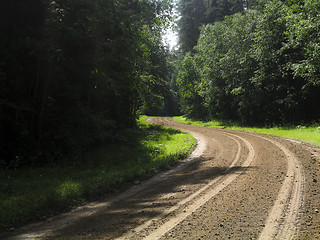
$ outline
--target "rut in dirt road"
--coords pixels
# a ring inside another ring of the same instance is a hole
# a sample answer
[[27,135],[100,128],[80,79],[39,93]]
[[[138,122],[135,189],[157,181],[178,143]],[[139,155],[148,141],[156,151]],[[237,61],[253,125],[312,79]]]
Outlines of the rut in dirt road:
[[[158,239],[166,233],[173,228],[187,217],[192,214],[200,207],[204,204],[215,195],[219,193],[222,189],[230,184],[238,175],[236,174],[228,174],[232,169],[239,161],[241,153],[241,146],[240,142],[236,139],[227,135],[232,135],[230,134],[225,134],[229,137],[236,142],[238,146],[238,150],[235,159],[225,171],[225,174],[229,176],[222,181],[222,176],[216,178],[211,181],[206,185],[186,198],[181,201],[177,204],[169,209],[164,211],[162,214],[152,219],[140,226],[136,228],[131,232],[117,239],[130,239],[139,232],[146,229],[155,221],[160,220],[164,218],[171,213],[181,208],[185,209],[182,213],[178,214],[177,216],[173,217],[159,228],[154,231],[143,239]],[[243,169],[244,168],[248,167],[253,159],[254,155],[254,151],[251,145],[247,141],[246,143],[250,151],[250,153],[247,159],[242,165]],[[208,191],[202,197],[188,206],[187,209],[184,206],[199,196],[199,195],[205,191]],[[217,184],[220,180],[221,182],[214,188],[211,187],[216,184]]]
[[279,239],[293,239],[296,234],[298,230],[299,224],[299,211],[303,204],[304,185],[305,183],[303,166],[293,153],[281,144],[275,141],[266,138],[260,137],[272,143],[278,147],[286,154],[288,161],[288,165],[287,176],[283,183],[281,188],[277,199],[272,209],[266,222],[266,226],[261,233],[259,239],[270,239],[276,237]]
[[273,138],[244,132],[192,126],[178,123],[169,118],[151,118],[150,122],[182,130],[195,136],[198,141],[198,146],[194,153],[176,168],[155,177],[103,203],[97,204],[95,209],[92,204],[89,211],[83,210],[81,217],[74,217],[71,213],[69,218],[65,218],[22,231],[16,239],[171,239],[299,239],[300,220],[304,210],[305,176],[303,167],[298,157],[285,143]]
[[[273,206],[266,221],[265,226],[260,234],[259,239],[293,239],[297,234],[299,227],[299,212],[303,204],[303,196],[304,174],[302,165],[292,152],[284,146],[277,142],[261,136],[258,136],[276,146],[286,155],[288,166],[286,175],[276,201]],[[158,239],[162,236],[164,231],[168,231],[168,228],[173,228],[173,223],[169,221],[156,231],[158,234],[151,234],[145,239]],[[250,149],[250,143],[242,138],[246,143]],[[251,145],[251,152],[255,152],[254,151]],[[221,190],[217,187],[217,193]]]

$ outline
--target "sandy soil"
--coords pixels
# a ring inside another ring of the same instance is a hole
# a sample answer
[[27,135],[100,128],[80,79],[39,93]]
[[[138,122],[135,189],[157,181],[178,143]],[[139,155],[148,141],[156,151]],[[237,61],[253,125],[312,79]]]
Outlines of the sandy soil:
[[198,139],[198,146],[194,153],[177,167],[167,172],[163,173],[137,185],[125,192],[99,203],[93,203],[66,214],[21,229],[12,234],[13,239],[174,239],[320,239],[320,149],[311,145],[287,139],[243,132],[192,126],[175,122],[170,118],[152,118],[150,122],[176,128],[193,134]]

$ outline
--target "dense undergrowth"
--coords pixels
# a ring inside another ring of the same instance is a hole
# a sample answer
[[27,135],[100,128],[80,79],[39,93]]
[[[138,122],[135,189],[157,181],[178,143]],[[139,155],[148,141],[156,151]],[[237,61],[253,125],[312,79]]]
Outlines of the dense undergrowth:
[[232,122],[212,121],[204,122],[206,121],[195,121],[188,119],[184,117],[174,117],[175,120],[179,122],[201,126],[217,128],[226,128],[230,129],[246,131],[279,136],[291,138],[304,141],[320,146],[320,125],[318,124],[307,126],[297,125],[299,126],[291,126],[269,127],[251,127],[241,126],[237,124]]
[[37,168],[28,168],[13,170],[0,170],[0,230],[4,230],[13,226],[17,226],[32,221],[41,219],[72,208],[84,203],[89,200],[96,200],[108,194],[121,191],[132,182],[150,176],[159,170],[163,170],[189,154],[191,150],[195,145],[195,141],[193,137],[180,131],[149,124],[145,120],[145,116],[138,121],[138,129],[127,130],[122,137],[122,143],[114,144],[97,148],[71,165],[69,163],[64,166],[54,165],[49,167]]

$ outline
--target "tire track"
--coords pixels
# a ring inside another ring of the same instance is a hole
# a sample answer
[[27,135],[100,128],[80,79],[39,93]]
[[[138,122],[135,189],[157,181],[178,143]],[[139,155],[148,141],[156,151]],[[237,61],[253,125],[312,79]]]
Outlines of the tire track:
[[[228,133],[224,133],[222,134],[236,143],[238,148],[236,156],[233,161],[225,171],[227,177],[223,176],[216,178],[200,189],[186,198],[181,201],[172,207],[164,211],[158,216],[153,218],[141,225],[133,229],[133,230],[117,239],[132,239],[136,235],[142,231],[147,229],[151,225],[155,222],[163,219],[171,213],[180,209],[184,207],[184,211],[180,213],[174,217],[169,218],[169,220],[163,224],[157,229],[152,232],[146,237],[143,239],[158,239],[168,232],[186,218],[194,212],[209,200],[217,194],[236,179],[240,175],[237,173],[230,173],[232,168],[239,162],[241,155],[241,143],[237,138],[241,140],[245,145],[249,151],[247,159],[244,162],[241,167],[245,168],[249,166],[254,158],[254,150],[251,144],[245,139],[236,135]],[[194,201],[193,203],[186,206],[187,204],[197,198],[201,194],[205,192],[206,191],[208,193],[203,194],[200,199]],[[208,189],[216,184],[216,186],[209,190]],[[164,122],[168,122],[167,119],[161,121]]]
[[303,167],[301,163],[293,153],[283,145],[276,141],[260,136],[259,137],[272,143],[282,150],[287,157],[288,163],[287,176],[283,183],[278,196],[272,208],[266,221],[265,227],[261,233],[259,237],[260,240],[269,239],[293,239],[297,235],[299,228],[299,212],[303,205],[304,187],[305,179]]
[[[259,240],[270,239],[292,239],[297,236],[300,224],[299,223],[300,212],[303,205],[304,188],[305,182],[304,170],[302,164],[292,152],[282,144],[274,140],[256,134],[246,133],[249,135],[260,138],[271,143],[282,151],[285,155],[287,159],[287,168],[286,177],[283,182],[280,190],[272,208],[270,211],[264,227],[259,236]],[[162,232],[167,232],[188,216],[194,212],[189,210],[187,213],[182,213],[177,218],[169,221],[158,230],[146,237],[145,239],[158,239],[163,235]],[[223,133],[231,135],[229,131],[219,130]],[[240,138],[240,136],[233,134],[231,134]],[[242,141],[247,141],[243,137]],[[167,118],[165,122],[169,122]],[[197,209],[202,205],[198,205]]]
[[[246,132],[205,128],[179,124],[168,118],[156,118],[149,121],[191,133],[197,140],[198,144],[193,153],[174,169],[158,175],[102,203],[92,204],[80,211],[71,213],[68,217],[46,224],[42,230],[35,228],[27,234],[21,234],[17,239],[59,239],[63,240],[78,239],[160,239],[175,237],[179,239],[197,239],[203,235],[207,239],[263,239],[292,239],[298,236],[301,208],[304,204],[305,178],[303,167],[293,147],[291,151],[286,143],[276,139]],[[256,169],[253,171],[246,170],[249,168]]]
[[[229,173],[229,176],[214,188],[210,190],[203,196],[192,204],[190,205],[182,212],[168,221],[159,228],[143,239],[145,240],[152,240],[161,238],[165,234],[184,220],[207,202],[213,197],[230,184],[240,175],[236,173],[230,173],[231,168],[237,163],[240,157],[240,151],[239,151],[236,158],[225,173]],[[238,136],[236,136],[242,140],[245,143],[249,150],[249,153],[247,158],[241,166],[245,168],[250,165],[254,158],[254,150],[251,144],[246,140]],[[206,190],[218,181],[221,177],[214,180],[204,187],[203,191]],[[237,142],[239,149],[241,149],[240,142],[234,138],[229,135],[236,135],[230,134],[225,134],[235,141]]]

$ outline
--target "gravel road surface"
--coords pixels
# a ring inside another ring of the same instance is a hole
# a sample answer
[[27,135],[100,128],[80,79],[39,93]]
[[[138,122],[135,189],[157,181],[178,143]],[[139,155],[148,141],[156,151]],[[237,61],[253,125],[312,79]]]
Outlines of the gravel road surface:
[[150,118],[150,122],[182,130],[191,134],[197,138],[198,146],[190,156],[173,169],[134,186],[127,191],[98,203],[92,203],[68,213],[49,219],[44,222],[28,226],[16,231],[12,239],[150,239],[320,239],[320,149],[312,145],[293,140],[238,131],[200,127],[178,123],[169,118]]

